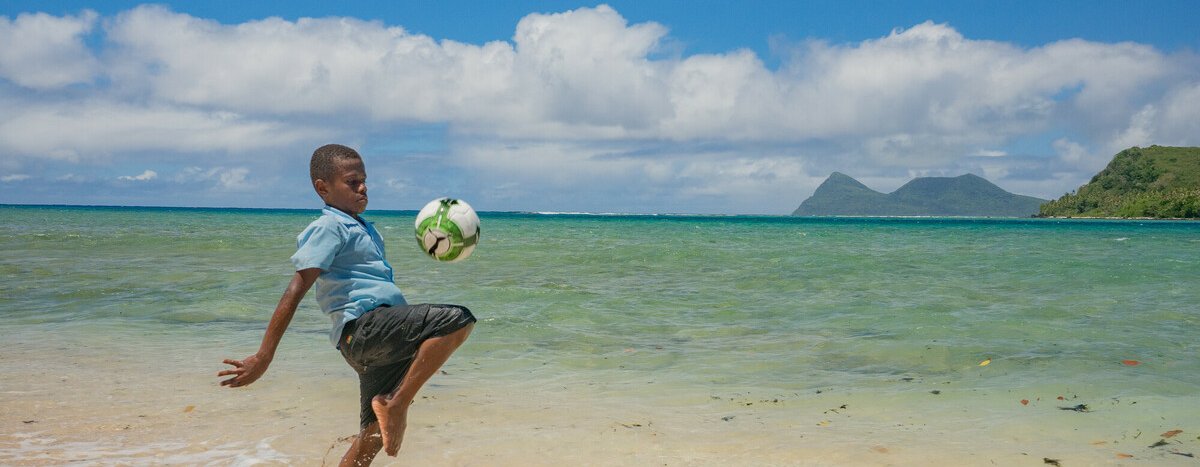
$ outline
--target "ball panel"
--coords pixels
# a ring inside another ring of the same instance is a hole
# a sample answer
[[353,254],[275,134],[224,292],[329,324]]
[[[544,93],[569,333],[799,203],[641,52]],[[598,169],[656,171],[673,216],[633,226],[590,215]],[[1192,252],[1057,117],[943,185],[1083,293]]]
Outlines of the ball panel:
[[471,206],[460,200],[456,203],[451,205],[447,212],[447,216],[457,224],[464,236],[473,236],[478,230],[479,224],[479,220],[477,215]]
[[424,206],[417,216],[414,224],[416,237],[419,245],[426,254],[439,261],[459,261],[470,256],[478,242],[480,229],[478,216],[470,205],[463,201],[450,198],[440,198],[432,201]]

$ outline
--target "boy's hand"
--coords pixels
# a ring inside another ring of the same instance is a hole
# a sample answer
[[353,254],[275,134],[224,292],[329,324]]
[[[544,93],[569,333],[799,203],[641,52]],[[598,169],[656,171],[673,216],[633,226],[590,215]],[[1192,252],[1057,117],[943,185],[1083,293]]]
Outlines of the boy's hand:
[[280,300],[269,322],[261,344],[257,353],[242,360],[225,359],[224,363],[235,368],[219,371],[217,377],[230,376],[234,377],[220,382],[220,386],[239,387],[251,384],[264,374],[273,359],[277,347],[290,322],[299,303],[322,271],[317,268],[308,268],[296,272]]
[[224,363],[236,367],[218,372],[218,377],[233,375],[234,377],[220,382],[220,386],[238,387],[251,384],[264,374],[270,362],[261,361],[257,355],[250,356],[243,360],[224,359]]

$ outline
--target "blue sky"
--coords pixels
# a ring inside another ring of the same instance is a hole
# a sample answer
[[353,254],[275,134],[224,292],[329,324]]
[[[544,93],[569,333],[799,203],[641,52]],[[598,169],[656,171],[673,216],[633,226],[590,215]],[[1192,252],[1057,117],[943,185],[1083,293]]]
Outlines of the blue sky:
[[437,195],[459,196],[483,210],[787,214],[833,171],[845,172],[879,191],[892,191],[915,176],[951,176],[974,172],[1013,192],[1051,198],[1076,188],[1129,145],[1200,145],[1200,35],[1193,33],[1199,16],[1191,2],[848,2],[844,1],[438,2],[0,2],[0,104],[10,110],[0,117],[0,203],[278,207],[311,207],[319,204],[308,185],[305,162],[313,147],[337,141],[359,148],[367,161],[372,209],[415,209]]
[[905,28],[928,20],[951,25],[970,38],[1006,41],[1031,47],[1062,39],[1079,38],[1102,42],[1132,41],[1151,44],[1167,51],[1200,48],[1200,34],[1195,34],[1196,5],[1188,0],[1138,2],[1106,0],[1082,1],[920,1],[786,0],[737,2],[711,0],[577,2],[573,1],[465,1],[461,0],[388,2],[368,1],[262,1],[204,0],[161,2],[56,0],[52,2],[2,1],[0,13],[12,17],[19,13],[39,11],[60,15],[91,9],[108,16],[147,3],[167,4],[175,11],[230,24],[276,16],[292,21],[304,17],[346,16],[380,21],[433,37],[472,43],[509,39],[518,20],[531,13],[551,13],[604,4],[614,7],[631,23],[654,21],[669,27],[674,40],[681,42],[691,53],[717,53],[745,47],[767,56],[773,35],[796,40],[815,38],[837,42],[855,42],[879,37],[894,28]]

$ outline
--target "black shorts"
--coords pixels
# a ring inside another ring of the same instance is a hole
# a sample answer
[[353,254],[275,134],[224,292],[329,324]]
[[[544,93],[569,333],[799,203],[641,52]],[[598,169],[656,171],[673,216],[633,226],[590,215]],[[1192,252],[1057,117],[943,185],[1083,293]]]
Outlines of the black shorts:
[[390,393],[394,390],[407,372],[419,347],[425,340],[450,334],[477,320],[467,308],[454,305],[421,304],[377,308],[348,323],[343,331],[340,342],[340,350],[347,363],[358,373],[360,381],[360,427],[364,428],[377,420],[370,402],[377,395]]

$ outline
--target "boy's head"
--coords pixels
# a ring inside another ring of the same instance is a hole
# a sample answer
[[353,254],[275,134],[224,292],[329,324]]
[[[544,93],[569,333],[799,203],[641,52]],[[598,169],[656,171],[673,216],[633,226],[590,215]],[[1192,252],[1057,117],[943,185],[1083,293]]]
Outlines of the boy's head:
[[310,161],[310,175],[314,189],[327,204],[351,215],[357,215],[365,210],[367,203],[367,195],[365,167],[360,156],[354,149],[339,144],[328,144],[315,150]]

